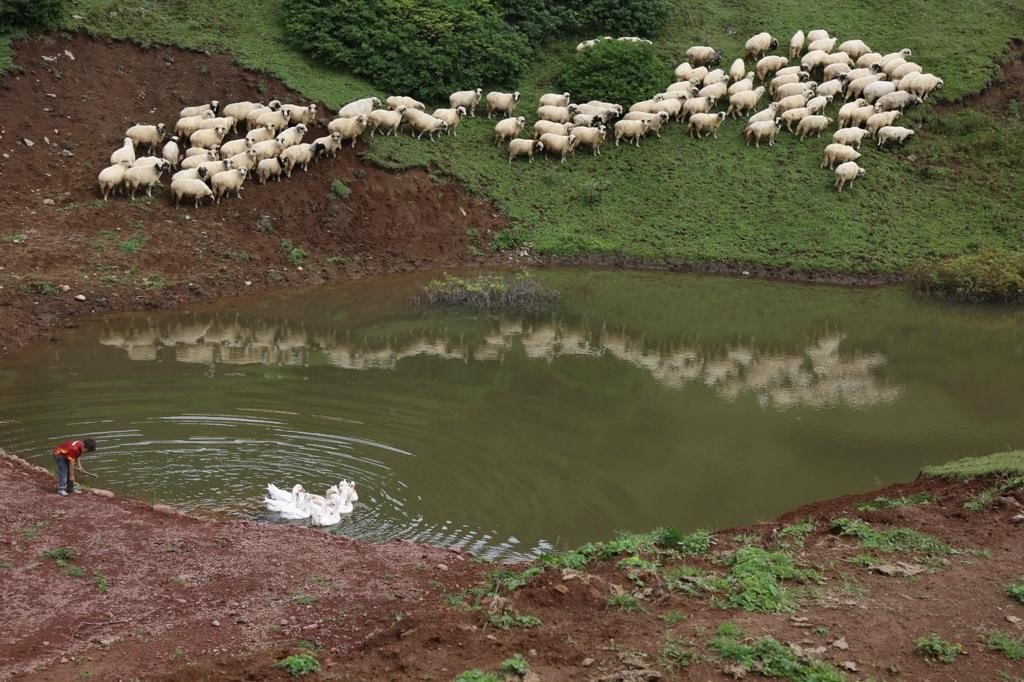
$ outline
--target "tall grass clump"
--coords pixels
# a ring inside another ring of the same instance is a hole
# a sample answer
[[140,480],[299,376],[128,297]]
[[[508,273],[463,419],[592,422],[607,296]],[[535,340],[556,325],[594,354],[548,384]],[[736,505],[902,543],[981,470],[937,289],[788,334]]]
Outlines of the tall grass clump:
[[448,275],[441,279],[433,280],[423,287],[422,293],[413,299],[414,303],[434,307],[452,307],[480,311],[498,311],[528,313],[536,313],[549,309],[559,298],[558,292],[548,288],[525,272],[512,273],[485,274],[468,277]]
[[959,301],[972,302],[993,302],[1024,303],[1024,253],[1004,251],[985,250],[974,254],[964,255],[927,266],[919,266],[915,276],[916,286],[925,292]]

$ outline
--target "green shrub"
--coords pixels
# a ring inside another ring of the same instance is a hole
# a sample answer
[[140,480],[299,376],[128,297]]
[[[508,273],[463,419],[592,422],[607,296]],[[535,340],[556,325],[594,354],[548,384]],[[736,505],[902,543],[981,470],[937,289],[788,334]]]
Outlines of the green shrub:
[[445,102],[451,92],[486,85],[513,87],[525,68],[530,51],[524,36],[507,23],[501,12],[487,0],[384,0],[368,3],[352,0],[339,0],[327,3],[316,0],[296,0],[284,6],[286,33],[294,46],[309,53],[319,61],[365,77],[384,90]]
[[343,200],[347,200],[351,195],[352,189],[338,179],[335,179],[331,184],[330,188],[334,196]]
[[929,662],[936,661],[947,664],[954,662],[957,656],[964,650],[960,644],[954,644],[944,641],[936,633],[930,633],[929,635],[920,637],[914,642],[916,650]]
[[1024,659],[1024,641],[1017,639],[998,630],[991,630],[986,637],[986,644],[989,649],[1001,653],[1007,658],[1011,660],[1019,660]]
[[1006,593],[1013,598],[1022,604],[1024,604],[1024,576],[1021,576],[1019,580],[1015,583],[1011,584],[1006,587]]
[[560,76],[559,87],[572,93],[574,101],[584,101],[595,99],[609,102],[626,104],[646,99],[661,91],[665,84],[672,81],[672,71],[659,60],[653,46],[619,41],[601,41],[592,47],[576,54],[570,59]]
[[64,14],[65,0],[4,0],[0,5],[0,35],[7,33],[14,29],[21,28],[40,31],[53,30],[59,26]]
[[942,262],[918,267],[913,275],[917,287],[925,292],[966,302],[1001,302],[1024,303],[1024,254],[991,250],[985,250],[977,253],[961,256]]
[[597,36],[605,34],[654,37],[665,23],[672,8],[672,0],[496,0],[496,4],[503,9],[507,21],[521,31],[532,44],[540,44],[554,35],[565,34]]
[[275,663],[275,667],[281,668],[288,672],[288,674],[294,677],[300,677],[319,671],[321,667],[317,659],[312,655],[304,652],[303,654],[291,655]]
[[529,670],[529,665],[523,656],[516,652],[513,656],[503,661],[500,669],[502,673],[508,675],[512,674],[521,676],[525,676]]

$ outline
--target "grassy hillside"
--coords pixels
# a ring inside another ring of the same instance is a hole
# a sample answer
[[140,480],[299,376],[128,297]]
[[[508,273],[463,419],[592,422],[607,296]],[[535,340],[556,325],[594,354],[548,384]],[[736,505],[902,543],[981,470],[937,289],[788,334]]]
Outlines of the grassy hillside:
[[[983,248],[1017,250],[1024,235],[1024,192],[1016,168],[1024,154],[1024,124],[1018,114],[965,112],[938,116],[926,105],[906,118],[920,132],[903,151],[878,151],[865,144],[861,163],[869,172],[850,193],[835,194],[832,174],[818,168],[827,138],[801,142],[785,134],[774,149],[747,149],[741,137],[742,121],[727,121],[716,140],[696,141],[675,124],[659,139],[645,140],[640,149],[608,146],[598,158],[583,150],[567,163],[507,164],[504,152],[491,144],[492,121],[468,120],[456,136],[431,143],[403,138],[372,141],[369,158],[390,167],[428,166],[434,173],[451,175],[474,191],[492,198],[513,219],[516,237],[543,254],[624,256],[655,260],[711,261],[874,274],[900,273],[917,260],[945,257]],[[745,37],[763,28],[779,35],[784,46],[795,29],[823,27],[841,38],[860,37],[881,52],[911,47],[916,61],[946,79],[945,98],[957,99],[981,89],[999,73],[996,65],[1011,38],[1024,35],[1024,7],[1012,0],[966,0],[955,8],[924,0],[889,3],[846,0],[815,4],[792,0],[738,0],[697,7],[681,1],[657,44],[665,62],[678,63],[689,44],[710,44],[725,50],[728,60],[740,54]],[[286,47],[279,20],[280,0],[161,2],[138,0],[74,0],[67,26],[114,37],[233,52],[244,66],[270,71],[310,97],[334,106],[358,96],[381,93],[358,79],[320,67]],[[522,82],[522,112],[531,121],[537,95],[551,90],[564,59],[571,57],[575,40],[549,45]]]

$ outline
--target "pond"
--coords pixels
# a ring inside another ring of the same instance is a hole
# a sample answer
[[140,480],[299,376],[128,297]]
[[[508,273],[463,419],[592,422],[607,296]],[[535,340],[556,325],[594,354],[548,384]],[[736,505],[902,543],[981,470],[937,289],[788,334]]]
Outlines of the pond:
[[855,290],[656,272],[541,270],[534,275],[563,293],[558,310],[533,318],[420,310],[407,302],[429,275],[370,280],[307,291],[290,291],[193,311],[121,316],[70,331],[60,343],[38,344],[0,364],[0,445],[52,469],[49,449],[62,439],[94,435],[101,449],[84,460],[91,484],[130,496],[205,512],[273,519],[260,505],[266,482],[288,487],[297,481],[316,493],[342,478],[358,481],[361,502],[335,531],[369,539],[408,538],[513,559],[659,525],[722,528],[771,518],[804,503],[911,479],[923,465],[1024,446],[1024,314],[1013,308],[957,306],[928,301],[898,289]]

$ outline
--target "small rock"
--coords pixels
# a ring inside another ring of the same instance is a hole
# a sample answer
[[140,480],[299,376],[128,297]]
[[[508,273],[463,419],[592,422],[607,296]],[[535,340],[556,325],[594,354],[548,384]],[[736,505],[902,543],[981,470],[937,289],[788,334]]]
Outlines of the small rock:
[[529,649],[527,653],[529,657],[534,658],[535,658],[539,655],[535,649],[531,648],[532,649]]
[[56,56],[52,56],[42,55],[41,57],[45,62],[52,63],[57,61],[58,57]]
[[540,676],[535,672],[529,669],[526,674],[521,678],[521,682],[541,682]]
[[449,571],[448,566],[442,563],[440,563],[435,566],[436,571],[437,570],[442,571]]
[[462,548],[458,546],[453,545],[448,548],[448,551],[453,553],[456,554],[461,554],[462,552]]
[[90,488],[89,491],[92,494],[104,497],[110,498],[114,497],[114,493],[109,490],[93,488]]
[[889,577],[912,576],[922,573],[927,569],[922,566],[905,562],[898,562],[894,564],[886,564],[869,566],[869,570]]
[[53,199],[49,198],[46,198],[42,200],[43,205],[52,206],[56,203]]
[[220,625],[220,624],[219,620],[213,620],[211,623],[211,625],[215,627],[219,627]]
[[26,138],[23,138],[22,143],[27,147],[33,147],[35,143],[30,139]]
[[70,291],[70,286],[66,284],[62,284],[60,287],[61,291],[65,292]]
[[1022,506],[1017,500],[1012,497],[1006,496],[999,496],[993,502],[993,507],[1000,508],[1018,509]]
[[830,643],[832,647],[842,650],[849,650],[849,645],[845,639],[845,637],[842,637]]
[[840,667],[850,672],[858,672],[859,668],[857,664],[852,661],[845,661],[840,663]]
[[629,652],[623,652],[619,654],[619,660],[629,668],[636,669],[642,669],[646,667],[644,660],[637,655]]
[[179,603],[184,604],[188,603],[188,601],[186,599],[182,598],[175,598],[175,601]]
[[570,589],[566,585],[562,584],[555,584],[553,587],[554,590],[564,595],[569,593]]
[[74,297],[77,301],[83,302],[86,301],[86,297],[82,294],[79,294]]
[[1022,620],[1021,618],[1013,615],[1009,615],[1005,617],[1007,621],[1019,627]]
[[485,638],[492,641],[496,641],[497,639],[494,635],[488,634]]
[[64,53],[70,60],[74,61],[75,59],[74,55],[73,54],[70,50],[64,49]]
[[589,667],[594,664],[595,660],[592,658],[587,657],[583,659],[580,664],[583,667]]
[[302,627],[303,630],[313,630],[318,628],[320,626],[316,623],[313,623],[308,625]]
[[251,286],[252,282],[251,280],[247,280],[243,282],[245,286]]
[[63,149],[60,153],[60,156],[65,157],[73,157],[74,153],[67,149]]
[[1024,514],[1018,514],[1011,517],[1010,521],[1013,523],[1020,523],[1024,522]]
[[751,275],[750,274],[750,272],[745,270],[743,272],[742,270],[742,275],[747,276]]
[[60,659],[60,663],[68,663],[69,661],[70,660],[65,657],[61,657]]
[[44,646],[49,646],[50,644],[50,642],[48,641],[43,641],[42,644]]
[[746,676],[748,671],[745,667],[739,664],[728,666],[722,669],[723,673],[735,679],[744,679]]

